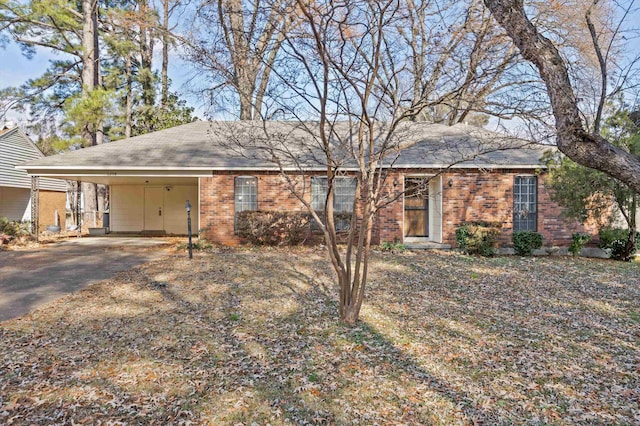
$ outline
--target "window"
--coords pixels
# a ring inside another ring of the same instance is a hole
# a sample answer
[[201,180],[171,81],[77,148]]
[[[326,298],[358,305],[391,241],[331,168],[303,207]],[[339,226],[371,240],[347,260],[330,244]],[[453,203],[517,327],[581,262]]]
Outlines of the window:
[[[350,226],[351,215],[355,199],[356,183],[356,179],[349,177],[337,177],[333,179],[334,191],[334,196],[333,205],[336,230],[348,230]],[[318,212],[323,213],[327,196],[328,182],[327,177],[311,177],[311,204],[313,209]]]
[[257,183],[258,181],[256,177],[249,176],[245,177],[236,177],[234,181],[235,215],[239,212],[251,210],[257,210],[258,206],[257,197]]
[[514,183],[514,206],[513,231],[537,231],[537,176],[516,176]]

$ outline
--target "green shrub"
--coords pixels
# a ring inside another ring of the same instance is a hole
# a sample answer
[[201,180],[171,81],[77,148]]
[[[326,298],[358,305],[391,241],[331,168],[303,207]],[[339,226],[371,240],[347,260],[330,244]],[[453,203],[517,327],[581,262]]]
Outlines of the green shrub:
[[0,233],[12,237],[20,237],[30,235],[30,222],[26,221],[12,221],[5,217],[0,217]]
[[542,234],[532,231],[517,231],[512,234],[512,239],[516,253],[522,256],[530,256],[534,250],[542,247],[543,239]]
[[610,250],[611,259],[623,261],[630,261],[632,260],[637,249],[637,246],[640,242],[640,232],[636,232],[635,241],[630,241],[630,230],[618,228],[604,228],[599,231],[599,247],[606,250]]
[[468,254],[472,254],[484,256],[491,256],[495,254],[495,249],[497,238],[500,233],[501,223],[485,222],[470,222],[463,225],[456,229],[456,244],[462,251]]
[[572,242],[568,250],[573,256],[577,256],[580,252],[583,247],[590,241],[591,237],[589,234],[581,233],[580,232],[572,234]]
[[405,244],[398,242],[394,242],[386,241],[382,243],[381,243],[379,247],[382,251],[389,251],[393,253],[406,251],[407,248]]
[[310,233],[310,219],[308,213],[300,212],[272,211],[243,211],[236,214],[236,235],[246,239],[250,243],[256,245],[293,245],[303,243],[308,237]]
[[627,229],[617,228],[601,228],[598,233],[599,241],[599,247],[603,249],[610,249],[614,241],[619,240],[628,240],[629,231]]

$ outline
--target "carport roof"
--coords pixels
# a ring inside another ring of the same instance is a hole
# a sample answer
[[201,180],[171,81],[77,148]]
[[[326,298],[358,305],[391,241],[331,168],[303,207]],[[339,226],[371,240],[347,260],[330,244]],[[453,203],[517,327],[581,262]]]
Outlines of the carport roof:
[[[196,121],[188,124],[97,146],[77,150],[24,163],[19,167],[34,175],[75,175],[90,174],[121,175],[203,175],[215,171],[279,170],[274,158],[280,156],[281,164],[288,169],[321,170],[325,168],[318,138],[318,122],[251,122],[247,121],[221,122]],[[463,125],[448,126],[421,122],[405,122],[394,131],[386,166],[397,168],[543,168],[540,159],[542,153],[551,147],[537,145],[518,139],[511,138],[474,127]],[[347,123],[337,123],[332,142],[339,152],[344,152],[344,168],[349,169],[350,128]],[[378,126],[377,147],[381,144],[388,130],[383,122]],[[284,151],[294,155],[282,161]]]

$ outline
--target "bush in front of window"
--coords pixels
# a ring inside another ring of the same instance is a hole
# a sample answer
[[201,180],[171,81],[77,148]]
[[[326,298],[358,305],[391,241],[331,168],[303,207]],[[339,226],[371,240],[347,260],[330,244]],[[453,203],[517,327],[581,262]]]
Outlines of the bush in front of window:
[[599,247],[610,252],[611,259],[625,261],[631,261],[633,258],[640,240],[640,232],[636,232],[635,244],[630,238],[630,230],[619,228],[604,228],[599,231]]
[[533,250],[541,248],[543,243],[543,238],[541,234],[537,232],[531,231],[517,231],[512,234],[512,239],[516,253],[522,256],[532,256]]
[[295,245],[304,243],[309,236],[310,232],[310,221],[309,214],[304,212],[268,211],[244,211],[236,213],[236,235],[247,240],[250,243],[256,245],[268,245],[272,246],[283,245]]
[[486,256],[491,256],[495,254],[496,250],[497,239],[500,233],[502,224],[498,222],[470,222],[463,225],[456,229],[455,233],[456,237],[456,244],[464,253],[468,254]]

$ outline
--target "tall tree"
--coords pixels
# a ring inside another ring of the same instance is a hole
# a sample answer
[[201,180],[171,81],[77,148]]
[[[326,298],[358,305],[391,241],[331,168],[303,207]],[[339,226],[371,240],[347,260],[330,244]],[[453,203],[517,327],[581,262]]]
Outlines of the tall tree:
[[[636,240],[638,204],[640,200],[640,194],[632,190],[625,184],[600,171],[583,166],[562,155],[555,155],[549,156],[550,183],[554,191],[552,195],[553,199],[565,208],[563,212],[566,216],[582,221],[595,221],[601,227],[611,226],[613,222],[621,216],[629,230],[627,241],[619,257],[630,260],[636,249]],[[628,108],[622,103],[622,108],[618,108],[603,122],[602,133],[605,138],[615,145],[636,156],[640,156],[640,119],[633,120]]]
[[[640,157],[614,145],[595,131],[598,125],[589,129],[582,118],[578,100],[568,70],[568,64],[552,41],[535,26],[527,16],[523,0],[483,0],[496,19],[515,43],[523,57],[535,65],[544,81],[551,104],[555,121],[558,148],[570,158],[578,163],[601,171],[625,183],[636,192],[640,192]],[[602,47],[596,33],[593,39],[593,46],[599,57],[604,58]],[[607,94],[606,80],[600,89]],[[606,61],[599,60],[600,64],[606,66]],[[597,5],[598,1],[594,0],[593,4]],[[634,4],[630,2],[627,6]]]
[[204,89],[212,96],[222,96],[230,90],[238,106],[237,113],[241,120],[262,119],[262,105],[269,86],[269,81],[285,36],[294,23],[290,0],[259,0],[255,1],[231,0],[218,0],[203,3],[198,7],[191,36],[194,42],[187,42],[188,57],[198,68],[208,71],[212,87]]

